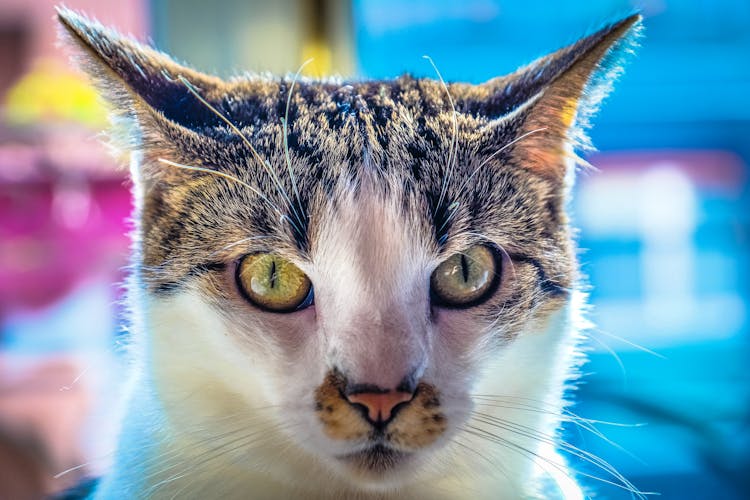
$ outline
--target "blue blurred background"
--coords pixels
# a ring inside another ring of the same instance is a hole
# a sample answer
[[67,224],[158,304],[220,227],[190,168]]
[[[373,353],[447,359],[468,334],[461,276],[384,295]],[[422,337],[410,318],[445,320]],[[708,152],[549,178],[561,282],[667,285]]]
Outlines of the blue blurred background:
[[[663,498],[745,499],[750,495],[750,343],[748,337],[748,226],[748,166],[750,154],[750,2],[738,0],[549,1],[449,0],[281,0],[277,2],[170,0],[116,2],[80,0],[68,2],[203,69],[226,76],[245,69],[292,73],[311,55],[317,58],[310,71],[378,78],[394,77],[404,72],[433,78],[434,70],[421,56],[430,55],[446,79],[478,82],[509,72],[621,15],[640,10],[645,16],[645,38],[595,121],[591,137],[599,152],[588,158],[599,170],[580,173],[572,207],[584,270],[592,284],[590,359],[572,411],[587,418],[620,424],[598,426],[620,448],[570,428],[565,439],[607,460],[643,491],[660,492]],[[130,208],[123,175],[94,139],[104,120],[84,82],[67,73],[64,56],[53,47],[52,1],[0,0],[0,122],[0,376],[0,424],[15,430],[10,444],[34,442],[47,452],[31,456],[54,473],[103,453],[109,445],[106,411],[116,392],[111,368],[120,362],[114,345],[119,334],[118,286],[127,252],[125,216]],[[599,498],[629,498],[630,494],[607,484],[598,484]],[[52,481],[36,478],[43,492],[57,489],[75,474]],[[71,414],[66,425],[51,425],[38,413]],[[36,81],[58,79],[58,92],[47,95]],[[20,460],[4,462],[0,440],[0,479]],[[600,474],[585,463],[574,463],[582,473]]]
[[[551,49],[571,42],[609,18],[638,8],[645,16],[646,31],[640,47],[595,121],[591,137],[600,152],[589,159],[600,171],[580,175],[572,208],[580,233],[581,260],[592,285],[593,321],[590,359],[574,412],[589,418],[638,426],[601,426],[603,432],[628,453],[597,438],[567,429],[568,441],[607,460],[643,491],[660,492],[664,498],[741,499],[750,495],[750,377],[746,368],[750,355],[748,336],[748,162],[750,158],[750,3],[737,0],[699,1],[664,0],[633,2],[614,0],[592,2],[546,1],[509,2],[484,0],[399,2],[370,0],[354,2],[358,69],[368,77],[392,77],[404,71],[431,77],[434,70],[419,57],[429,53],[446,79],[479,82],[509,71]],[[602,483],[596,487],[603,498],[629,498],[628,493]],[[580,462],[576,467],[590,474],[601,474]]]

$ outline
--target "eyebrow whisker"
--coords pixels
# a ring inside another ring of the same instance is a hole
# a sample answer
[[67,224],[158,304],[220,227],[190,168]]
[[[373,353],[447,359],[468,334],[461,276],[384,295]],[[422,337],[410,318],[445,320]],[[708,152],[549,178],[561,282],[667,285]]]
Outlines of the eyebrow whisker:
[[278,191],[287,203],[297,220],[297,225],[292,225],[300,236],[304,236],[300,229],[303,225],[302,221],[286,191],[275,172],[273,170],[267,160],[264,160],[243,132],[231,121],[200,95],[194,86],[183,76],[179,74],[178,79],[183,83],[190,93],[213,113],[229,126],[241,139],[253,154],[257,161],[266,171],[272,179],[276,186]]
[[287,95],[286,105],[284,118],[282,119],[283,131],[284,151],[287,168],[289,173],[290,179],[297,201],[299,209],[302,210],[301,198],[297,186],[291,162],[288,143],[288,119],[291,101],[295,85],[302,71],[307,65],[313,61],[313,57],[307,60],[300,66],[293,79]]
[[452,175],[457,155],[458,120],[456,107],[451,94],[441,74],[433,60],[430,56],[424,54],[423,58],[429,61],[435,72],[446,94],[452,110],[452,136],[446,168],[446,174],[443,178],[443,182],[440,195],[436,206],[440,208],[446,195],[449,179]]
[[263,193],[253,186],[230,174],[208,168],[190,165],[186,165],[163,158],[158,158],[157,161],[163,164],[180,169],[200,172],[218,176],[237,183],[250,190],[270,205],[272,209],[278,213],[282,219],[287,219],[294,229],[299,232],[300,230],[293,221],[287,218],[285,213]]

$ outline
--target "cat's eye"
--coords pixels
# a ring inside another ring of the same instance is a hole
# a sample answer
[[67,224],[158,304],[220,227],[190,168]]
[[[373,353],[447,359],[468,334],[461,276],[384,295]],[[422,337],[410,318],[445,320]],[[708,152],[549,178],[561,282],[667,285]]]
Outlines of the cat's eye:
[[275,312],[291,312],[305,308],[313,303],[313,287],[307,275],[295,265],[289,261],[277,255],[270,253],[249,254],[241,259],[237,268],[236,279],[239,288],[246,299],[255,305],[263,309]]
[[435,269],[431,277],[431,291],[433,302],[437,305],[448,307],[468,307],[479,304],[490,296],[497,286],[500,274],[500,261],[492,250],[484,245],[476,245],[463,252],[452,255]]

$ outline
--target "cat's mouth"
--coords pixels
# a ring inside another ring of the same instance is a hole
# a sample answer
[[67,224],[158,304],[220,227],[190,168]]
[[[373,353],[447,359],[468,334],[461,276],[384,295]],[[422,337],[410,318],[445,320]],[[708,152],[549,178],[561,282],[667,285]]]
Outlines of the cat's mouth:
[[382,475],[388,473],[408,460],[412,453],[397,450],[385,444],[379,443],[359,451],[337,457],[341,461],[367,475]]

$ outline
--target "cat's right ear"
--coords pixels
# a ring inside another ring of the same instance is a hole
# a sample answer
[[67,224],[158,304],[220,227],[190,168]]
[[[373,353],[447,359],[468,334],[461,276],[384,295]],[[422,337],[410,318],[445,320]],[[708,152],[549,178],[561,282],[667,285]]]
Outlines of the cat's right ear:
[[112,106],[116,114],[137,120],[142,129],[165,123],[192,131],[216,124],[217,116],[191,92],[185,81],[199,89],[201,96],[211,103],[217,103],[225,94],[227,84],[218,78],[200,73],[179,64],[164,54],[124,36],[72,10],[60,7],[56,13],[62,26],[61,37],[77,49],[77,60],[82,69],[88,73],[101,94]]
[[463,94],[457,101],[457,107],[462,111],[489,122],[482,128],[489,151],[510,146],[518,165],[559,185],[572,178],[573,164],[578,160],[574,150],[588,150],[590,146],[586,133],[592,117],[604,97],[609,93],[613,82],[621,72],[623,59],[630,53],[640,34],[641,28],[641,15],[634,14],[611,24],[504,77],[497,78],[476,86],[459,86]]

